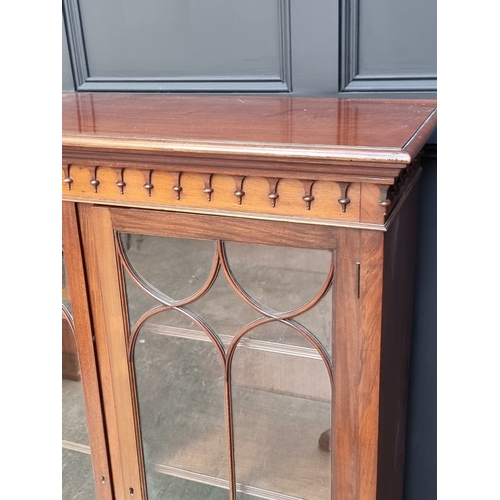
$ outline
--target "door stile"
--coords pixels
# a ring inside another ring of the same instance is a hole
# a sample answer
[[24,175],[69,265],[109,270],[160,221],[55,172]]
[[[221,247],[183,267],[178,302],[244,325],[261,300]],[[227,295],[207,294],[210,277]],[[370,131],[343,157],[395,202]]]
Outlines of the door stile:
[[101,371],[106,382],[102,382],[106,388],[104,395],[106,420],[108,429],[111,463],[115,480],[116,496],[117,500],[146,499],[146,490],[142,465],[141,445],[138,439],[139,434],[137,414],[135,410],[133,376],[127,354],[128,347],[127,328],[121,300],[122,295],[119,271],[115,249],[113,228],[109,211],[106,207],[79,205],[79,211],[82,223],[82,232],[91,286],[91,301],[95,323],[95,333]]
[[384,259],[384,248],[385,232],[365,231],[360,231],[361,259],[359,285],[361,316],[361,341],[359,357],[360,365],[360,382],[358,398],[360,422],[359,431],[359,438],[363,445],[360,449],[359,461],[360,465],[360,500],[375,500],[377,496],[376,492],[378,476],[378,458],[377,454],[379,434],[380,386],[380,375],[382,332],[382,310]]
[[[128,322],[128,304],[126,294],[123,268],[117,253],[115,251],[115,260],[120,289],[120,302],[123,321],[123,330],[126,340],[127,357],[129,370],[131,402],[136,421],[136,425],[134,429],[136,441],[138,468],[141,476],[141,486],[144,498],[147,498],[147,491],[145,477],[145,473],[144,456],[142,446],[142,441],[139,420],[139,408],[138,403],[136,378],[134,365],[133,346],[130,345],[131,341],[130,328]],[[113,229],[113,235],[116,249],[118,250],[119,240],[117,233]],[[131,493],[129,486],[129,494]]]
[[88,289],[83,260],[80,235],[80,231],[75,204],[71,202],[62,202],[62,234],[69,291],[72,302],[72,313],[75,332],[75,336],[82,375],[81,380],[85,402],[87,426],[88,430],[93,468],[96,493],[99,500],[112,500],[113,496],[112,490],[113,486],[111,473],[109,467],[106,432],[104,426],[104,416],[101,397],[99,377],[92,326],[90,318]]
[[375,500],[377,481],[377,453],[380,349],[381,341],[381,317],[384,232],[374,231],[359,231],[348,229],[339,229],[337,270],[335,283],[334,334],[333,342],[334,390],[332,445],[334,452],[333,478],[334,500]]

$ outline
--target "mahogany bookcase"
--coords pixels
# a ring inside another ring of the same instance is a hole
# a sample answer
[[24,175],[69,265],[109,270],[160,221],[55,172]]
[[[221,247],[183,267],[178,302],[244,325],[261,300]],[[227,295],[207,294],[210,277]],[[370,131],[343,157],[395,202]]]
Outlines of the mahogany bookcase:
[[436,125],[436,102],[429,100],[408,100],[149,94],[63,93],[62,154],[63,245],[73,324],[79,360],[96,494],[98,499],[275,499],[396,500],[402,497],[404,446],[416,228],[416,204],[421,151]]

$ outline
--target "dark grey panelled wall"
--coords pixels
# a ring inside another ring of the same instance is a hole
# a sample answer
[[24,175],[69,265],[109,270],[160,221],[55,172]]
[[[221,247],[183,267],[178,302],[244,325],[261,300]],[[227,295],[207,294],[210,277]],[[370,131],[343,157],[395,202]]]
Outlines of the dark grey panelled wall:
[[[63,0],[63,22],[62,89],[68,91],[221,92],[284,93],[319,96],[412,97],[436,97],[436,0],[234,0]],[[404,500],[432,500],[436,498],[436,252],[436,158],[431,156],[424,161],[419,204],[419,227],[415,298],[415,315],[412,345]],[[437,143],[435,134],[429,143]]]
[[299,92],[304,94],[325,95],[336,91],[339,69],[335,63],[338,52],[338,6],[329,0],[309,0],[305,3],[286,0],[149,0],[145,3],[128,0],[64,0],[64,14],[76,88],[80,90],[215,92]]
[[359,93],[386,93],[417,92],[419,96],[431,95],[436,89],[436,0],[421,0],[417,2],[394,0],[155,0],[140,2],[129,0],[62,0],[74,84],[79,91],[111,91],[244,92],[266,93],[275,92],[315,95],[327,95]]

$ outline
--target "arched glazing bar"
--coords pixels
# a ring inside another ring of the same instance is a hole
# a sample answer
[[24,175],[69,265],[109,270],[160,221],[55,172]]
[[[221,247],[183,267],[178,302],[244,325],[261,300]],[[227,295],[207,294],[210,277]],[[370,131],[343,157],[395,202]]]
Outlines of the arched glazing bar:
[[218,275],[220,268],[220,262],[219,253],[216,249],[211,270],[207,279],[201,288],[196,292],[187,298],[180,300],[175,300],[169,297],[163,292],[150,285],[144,278],[137,273],[124,250],[123,245],[118,232],[115,232],[115,243],[120,260],[131,278],[140,288],[157,301],[165,305],[172,307],[180,307],[191,303],[198,299],[208,292],[213,285]]
[[285,312],[278,312],[265,306],[249,295],[238,282],[232,271],[228,261],[223,240],[217,240],[218,250],[220,258],[220,262],[224,273],[234,291],[249,305],[254,309],[265,316],[277,319],[288,319],[299,315],[307,311],[316,305],[328,292],[332,284],[334,273],[334,259],[332,254],[330,265],[325,281],[318,292],[309,302],[298,308]]

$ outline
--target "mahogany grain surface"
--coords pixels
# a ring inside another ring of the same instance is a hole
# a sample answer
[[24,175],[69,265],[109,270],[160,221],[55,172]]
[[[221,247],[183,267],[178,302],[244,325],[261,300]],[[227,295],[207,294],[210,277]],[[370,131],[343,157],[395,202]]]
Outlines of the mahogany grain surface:
[[317,98],[276,96],[233,96],[85,93],[63,93],[63,148],[95,148],[116,150],[157,151],[188,154],[252,155],[258,157],[300,158],[351,161],[410,163],[435,128],[436,118],[436,101],[425,100]]

